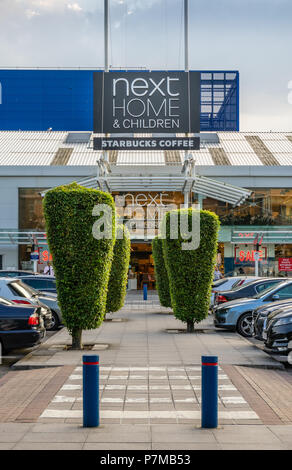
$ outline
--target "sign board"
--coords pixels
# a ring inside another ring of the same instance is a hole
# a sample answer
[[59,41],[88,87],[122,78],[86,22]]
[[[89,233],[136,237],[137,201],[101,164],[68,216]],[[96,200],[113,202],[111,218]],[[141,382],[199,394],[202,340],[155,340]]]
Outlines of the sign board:
[[279,258],[278,261],[278,269],[279,271],[292,272],[292,258]]
[[188,138],[140,138],[131,137],[127,138],[116,138],[113,136],[110,138],[94,138],[94,150],[141,150],[145,151],[160,150],[200,150],[200,137]]
[[30,259],[34,261],[38,261],[39,259],[39,252],[35,251],[36,252],[32,252],[30,255]]
[[259,251],[255,251],[254,254],[254,259],[255,261],[259,261],[260,259],[260,252]]
[[235,265],[242,264],[251,265],[255,262],[257,257],[259,258],[257,260],[263,263],[267,263],[267,248],[263,247],[258,251],[249,247],[242,246],[244,247],[235,247],[235,257],[234,261]]
[[148,72],[143,71],[139,72],[112,72],[94,73],[94,133],[128,133],[132,132],[141,133],[198,133],[200,129],[200,72]]

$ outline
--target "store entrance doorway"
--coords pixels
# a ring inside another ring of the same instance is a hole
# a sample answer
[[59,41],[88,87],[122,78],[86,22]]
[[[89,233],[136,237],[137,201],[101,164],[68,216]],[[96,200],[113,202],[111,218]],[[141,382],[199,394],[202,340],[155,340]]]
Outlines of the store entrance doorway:
[[144,242],[142,243],[132,243],[131,248],[130,271],[130,277],[131,277],[137,280],[137,289],[139,290],[143,289],[143,284],[147,284],[149,290],[154,290],[155,288],[154,263],[152,253],[152,248],[151,243]]

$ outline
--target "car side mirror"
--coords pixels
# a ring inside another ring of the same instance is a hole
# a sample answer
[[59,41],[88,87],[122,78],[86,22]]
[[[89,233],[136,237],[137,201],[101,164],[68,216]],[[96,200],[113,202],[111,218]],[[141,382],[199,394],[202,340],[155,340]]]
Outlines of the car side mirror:
[[281,297],[277,294],[275,294],[272,296],[272,300],[275,301],[279,300],[280,298]]

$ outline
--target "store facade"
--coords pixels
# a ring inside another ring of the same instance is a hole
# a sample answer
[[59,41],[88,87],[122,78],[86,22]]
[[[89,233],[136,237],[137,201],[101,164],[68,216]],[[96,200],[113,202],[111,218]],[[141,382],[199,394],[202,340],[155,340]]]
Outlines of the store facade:
[[254,254],[256,249],[255,240],[259,241],[260,273],[266,275],[292,272],[292,133],[239,133],[239,73],[235,71],[150,72],[146,71],[105,73],[101,70],[33,70],[0,70],[2,97],[0,105],[0,268],[32,268],[32,252],[38,251],[38,271],[42,270],[51,257],[47,244],[42,204],[43,193],[50,188],[75,181],[87,187],[92,187],[111,193],[115,199],[119,220],[131,229],[132,246],[130,279],[133,286],[140,288],[147,275],[150,287],[155,286],[151,241],[157,235],[164,213],[175,208],[195,206],[217,213],[221,222],[217,260],[223,274],[230,275],[240,272],[253,275],[255,267]]
[[[274,148],[282,150],[285,143],[286,153],[274,152],[279,165],[272,167],[260,164],[255,153],[250,152],[245,156],[237,149],[249,134],[243,133],[215,133],[220,144],[206,144],[204,148],[192,153],[196,162],[194,178],[204,194],[199,192],[182,172],[184,164],[184,152],[179,153],[180,162],[169,162],[167,152],[117,152],[117,156],[111,154],[109,165],[112,172],[108,175],[102,174],[95,164],[96,154],[88,143],[65,144],[68,133],[41,132],[35,133],[24,132],[1,133],[0,154],[0,257],[2,269],[15,268],[31,269],[32,265],[30,258],[31,251],[37,247],[40,254],[38,269],[42,270],[50,257],[45,235],[45,227],[42,206],[42,194],[48,188],[76,181],[109,191],[115,199],[120,220],[133,225],[131,262],[133,287],[141,288],[144,275],[149,275],[150,286],[154,288],[153,265],[151,241],[158,231],[159,223],[165,211],[185,204],[185,189],[188,195],[188,204],[199,204],[202,208],[216,212],[221,220],[218,250],[218,261],[225,276],[239,273],[254,274],[255,237],[260,237],[260,273],[264,275],[290,274],[292,267],[292,228],[291,224],[292,196],[292,142],[290,146],[289,134],[277,133],[258,134],[262,141]],[[220,195],[216,198],[204,193],[214,190],[206,187],[204,178],[226,185],[227,190],[232,187],[249,190],[250,196],[237,207],[223,200]],[[52,165],[59,148],[71,148],[71,155],[66,165]],[[230,165],[216,165],[212,155],[217,148],[224,148]],[[14,146],[16,150],[5,154],[3,150]],[[254,164],[237,165],[244,159]],[[24,154],[16,149],[20,147],[28,149]],[[26,165],[29,153],[31,163],[39,163]],[[133,206],[139,210],[131,214]]]

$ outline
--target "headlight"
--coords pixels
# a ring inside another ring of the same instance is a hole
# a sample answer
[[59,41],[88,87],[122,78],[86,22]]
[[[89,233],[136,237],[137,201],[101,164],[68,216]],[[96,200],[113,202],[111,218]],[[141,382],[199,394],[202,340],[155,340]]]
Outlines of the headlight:
[[276,320],[274,324],[274,326],[281,326],[289,324],[292,324],[292,317],[287,317],[289,318],[284,318]]

